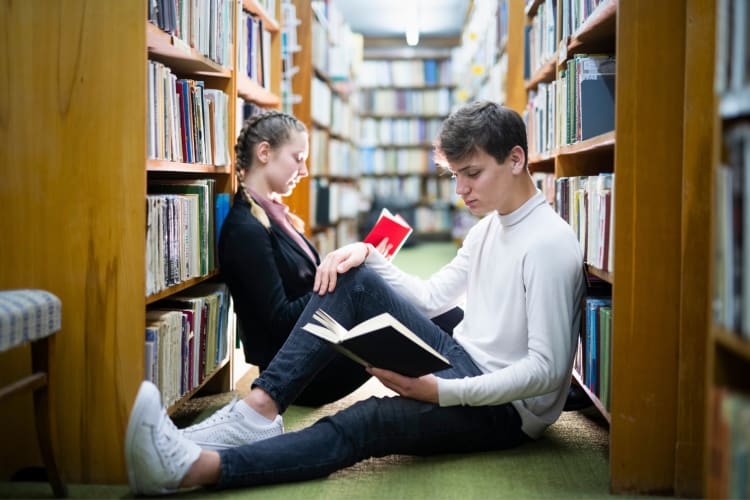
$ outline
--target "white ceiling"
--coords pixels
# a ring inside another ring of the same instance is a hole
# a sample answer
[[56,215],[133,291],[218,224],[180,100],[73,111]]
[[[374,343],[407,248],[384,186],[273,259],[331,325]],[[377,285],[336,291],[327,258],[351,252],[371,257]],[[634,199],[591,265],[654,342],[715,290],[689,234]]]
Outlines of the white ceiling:
[[353,31],[368,37],[404,37],[409,10],[416,4],[420,31],[420,38],[439,37],[455,37],[459,36],[465,20],[467,10],[470,4],[470,0],[334,0],[335,4]]

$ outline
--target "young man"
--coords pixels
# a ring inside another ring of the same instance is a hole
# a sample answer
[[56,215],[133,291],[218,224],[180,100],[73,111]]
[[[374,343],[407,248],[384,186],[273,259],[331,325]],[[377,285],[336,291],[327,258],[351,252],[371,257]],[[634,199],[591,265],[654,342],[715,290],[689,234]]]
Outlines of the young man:
[[[354,243],[329,254],[317,270],[313,296],[286,343],[257,380],[248,396],[223,408],[205,422],[181,431],[176,429],[162,407],[156,387],[145,382],[138,393],[126,436],[126,455],[130,485],[135,493],[157,494],[200,485],[235,487],[318,478],[367,458],[392,454],[421,455],[509,448],[539,437],[558,417],[566,400],[580,321],[580,304],[584,289],[582,251],[573,231],[548,205],[528,174],[526,129],[518,113],[490,102],[475,102],[456,111],[443,123],[436,149],[456,179],[456,190],[472,213],[485,216],[470,231],[455,258],[427,281],[406,275],[365,244]],[[301,329],[320,307],[347,327],[387,310],[450,361],[452,368],[414,379],[375,368],[366,369],[399,397],[367,399],[295,433],[283,434],[280,416],[310,379],[334,357],[336,352],[327,344]],[[449,308],[465,295],[465,316],[451,338],[427,318]]]

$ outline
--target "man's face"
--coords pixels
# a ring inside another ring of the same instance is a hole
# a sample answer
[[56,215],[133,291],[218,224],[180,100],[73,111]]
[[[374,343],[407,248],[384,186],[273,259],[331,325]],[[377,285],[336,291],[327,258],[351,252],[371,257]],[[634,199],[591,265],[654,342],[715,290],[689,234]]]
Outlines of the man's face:
[[479,151],[471,157],[463,161],[455,163],[449,163],[449,169],[453,175],[456,183],[456,191],[472,214],[482,216],[495,210],[502,214],[508,213],[514,209],[511,203],[511,190],[513,189],[512,152],[503,163],[498,163],[494,157],[483,151]]

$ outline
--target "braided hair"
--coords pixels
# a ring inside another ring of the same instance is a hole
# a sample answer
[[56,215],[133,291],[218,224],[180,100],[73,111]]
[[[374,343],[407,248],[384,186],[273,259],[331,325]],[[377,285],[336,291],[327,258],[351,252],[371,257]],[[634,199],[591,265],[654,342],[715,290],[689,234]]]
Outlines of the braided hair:
[[[290,139],[290,131],[295,130],[302,133],[307,130],[304,124],[292,115],[275,110],[269,110],[252,116],[245,120],[235,145],[236,160],[235,169],[239,187],[243,196],[250,206],[252,215],[256,217],[265,228],[270,228],[270,222],[268,216],[261,206],[252,199],[242,182],[244,173],[249,170],[252,166],[256,148],[261,142],[267,142],[272,149],[282,146]],[[293,222],[298,222],[296,217],[289,214]]]

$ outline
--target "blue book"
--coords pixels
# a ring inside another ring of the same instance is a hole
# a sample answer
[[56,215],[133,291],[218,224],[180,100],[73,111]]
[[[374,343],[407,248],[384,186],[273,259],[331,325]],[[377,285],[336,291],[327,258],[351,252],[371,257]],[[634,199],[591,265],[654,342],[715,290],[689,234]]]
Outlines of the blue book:
[[590,297],[586,299],[586,326],[585,333],[586,337],[585,342],[586,351],[585,356],[585,385],[595,394],[599,394],[599,334],[599,308],[603,306],[611,306],[611,299],[605,298],[592,298]]

